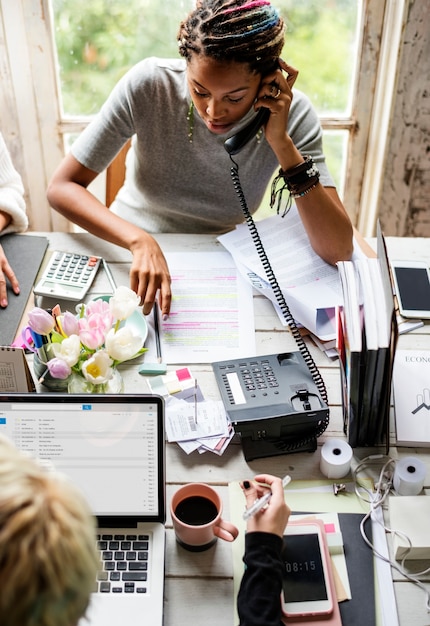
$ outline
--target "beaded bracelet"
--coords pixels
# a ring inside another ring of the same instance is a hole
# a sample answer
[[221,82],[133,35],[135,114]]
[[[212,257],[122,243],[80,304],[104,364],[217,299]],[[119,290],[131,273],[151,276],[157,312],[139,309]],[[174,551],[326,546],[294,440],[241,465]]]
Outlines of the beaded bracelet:
[[[292,198],[297,198],[305,195],[315,188],[319,181],[319,171],[313,160],[312,156],[308,155],[303,155],[304,161],[296,166],[285,171],[280,169],[278,174],[272,182],[271,191],[271,197],[270,206],[273,207],[277,197],[277,212],[279,215],[283,192],[286,189],[290,193],[285,207],[282,213],[282,217],[286,215],[290,208],[292,203]],[[277,190],[277,186],[281,178],[284,182],[283,186]]]
[[297,198],[302,197],[306,195],[316,187],[318,183],[313,183],[309,188],[305,190],[300,193],[292,194],[291,195],[292,198]]
[[319,171],[313,160],[312,156],[308,155],[304,155],[304,162],[286,171],[279,170],[279,174],[284,180],[289,191],[293,194],[298,194],[308,189],[309,187],[309,183],[316,184],[319,179]]

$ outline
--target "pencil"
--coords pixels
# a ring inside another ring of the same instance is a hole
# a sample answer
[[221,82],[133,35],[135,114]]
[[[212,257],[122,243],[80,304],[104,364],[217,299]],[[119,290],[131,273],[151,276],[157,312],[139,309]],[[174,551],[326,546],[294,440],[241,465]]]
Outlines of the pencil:
[[161,341],[160,336],[159,315],[158,306],[158,302],[155,302],[152,309],[153,313],[153,317],[154,331],[156,346],[156,357],[157,355],[156,363],[146,363],[139,369],[139,373],[143,375],[156,375],[165,374],[167,370],[167,366],[162,361]]
[[161,347],[160,334],[159,319],[158,304],[156,301],[153,306],[153,313],[154,327],[156,346],[157,362],[162,364],[162,356]]

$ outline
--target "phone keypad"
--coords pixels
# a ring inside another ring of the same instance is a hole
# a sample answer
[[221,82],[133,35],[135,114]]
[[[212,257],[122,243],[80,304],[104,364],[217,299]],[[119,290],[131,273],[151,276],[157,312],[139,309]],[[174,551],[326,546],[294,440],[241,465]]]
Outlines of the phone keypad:
[[251,361],[247,363],[240,363],[237,371],[243,381],[244,387],[249,391],[261,390],[269,388],[274,388],[280,386],[275,375],[272,367],[267,359],[262,361]]

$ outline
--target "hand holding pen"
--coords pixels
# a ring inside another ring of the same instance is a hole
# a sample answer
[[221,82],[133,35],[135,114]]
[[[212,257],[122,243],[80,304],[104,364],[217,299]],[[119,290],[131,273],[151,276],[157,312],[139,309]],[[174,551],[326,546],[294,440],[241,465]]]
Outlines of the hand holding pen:
[[290,510],[285,501],[284,494],[284,488],[291,480],[288,475],[283,479],[267,474],[262,474],[254,477],[254,482],[245,481],[241,484],[246,500],[246,509],[243,517],[247,522],[247,532],[266,532],[276,534],[282,537],[290,514]]

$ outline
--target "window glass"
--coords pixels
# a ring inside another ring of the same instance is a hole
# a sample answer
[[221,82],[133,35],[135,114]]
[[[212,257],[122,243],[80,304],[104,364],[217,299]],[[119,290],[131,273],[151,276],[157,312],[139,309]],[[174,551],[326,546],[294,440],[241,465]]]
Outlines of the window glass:
[[[55,34],[63,109],[65,116],[91,115],[97,112],[114,85],[129,67],[147,56],[178,57],[176,38],[179,23],[195,5],[195,0],[111,0],[52,0]],[[308,95],[321,115],[348,114],[358,45],[356,35],[360,0],[273,0],[286,21],[287,29],[283,58],[300,71],[296,86]]]
[[58,62],[61,96],[64,116],[87,116],[97,112],[115,84],[128,69],[140,60],[149,56],[178,57],[176,37],[180,22],[195,4],[194,0],[126,0],[73,0],[52,0],[55,39]]
[[286,61],[300,71],[295,85],[309,96],[320,115],[340,115],[345,116],[350,114],[350,104],[355,78],[355,72],[359,45],[358,28],[361,6],[361,0],[280,0],[279,5],[286,20],[287,28],[283,55]]

